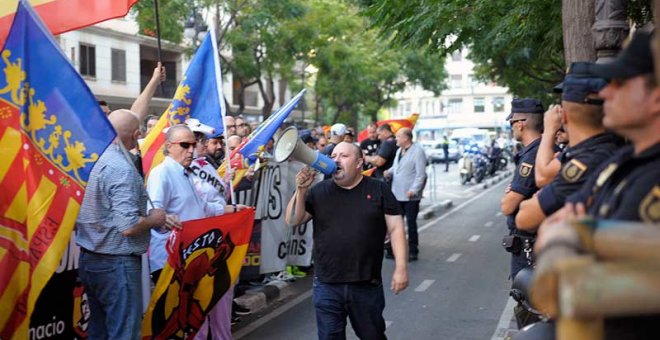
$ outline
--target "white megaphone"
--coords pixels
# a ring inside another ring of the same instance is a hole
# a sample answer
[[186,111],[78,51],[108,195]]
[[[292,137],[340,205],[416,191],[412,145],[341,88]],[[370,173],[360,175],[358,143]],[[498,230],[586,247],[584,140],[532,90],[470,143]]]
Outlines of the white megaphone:
[[277,141],[275,143],[273,150],[275,162],[281,163],[289,159],[297,160],[306,164],[326,175],[330,175],[336,171],[336,165],[333,160],[317,151],[311,149],[304,144],[298,135],[298,130],[293,126],[284,130]]

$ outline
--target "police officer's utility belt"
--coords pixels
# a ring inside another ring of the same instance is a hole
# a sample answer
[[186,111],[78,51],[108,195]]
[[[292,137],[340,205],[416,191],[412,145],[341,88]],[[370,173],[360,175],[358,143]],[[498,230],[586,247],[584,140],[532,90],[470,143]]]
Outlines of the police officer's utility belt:
[[524,235],[513,232],[511,235],[505,236],[502,240],[502,245],[505,251],[518,255],[523,251],[531,251],[537,235]]

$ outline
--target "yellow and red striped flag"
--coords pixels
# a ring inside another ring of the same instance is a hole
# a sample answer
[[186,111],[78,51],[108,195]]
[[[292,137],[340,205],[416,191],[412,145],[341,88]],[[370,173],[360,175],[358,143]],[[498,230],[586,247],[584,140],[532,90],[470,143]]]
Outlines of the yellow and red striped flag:
[[0,164],[0,339],[27,339],[30,317],[40,293],[57,267],[70,238],[84,194],[84,190],[93,165],[115,136],[115,132],[87,86],[60,50],[50,34],[43,30],[43,25],[28,4],[21,1],[12,28],[0,55],[0,143],[1,160]]
[[255,209],[247,209],[234,213],[215,217],[183,222],[183,229],[173,231],[167,244],[168,258],[153,293],[149,306],[142,323],[142,339],[192,339],[204,321],[207,314],[227,291],[237,280],[248,248],[254,221]]
[[[49,31],[55,35],[95,24],[99,22],[113,18],[122,17],[126,15],[130,8],[139,0],[30,0],[29,2],[34,6],[34,10],[39,14]],[[11,25],[19,0],[2,0],[0,3],[0,45],[5,41]]]
[[[379,126],[388,123],[392,129],[392,133],[396,133],[400,128],[405,127],[413,129],[419,116],[419,113],[412,113],[409,117],[405,118],[384,120],[375,123]],[[357,138],[359,143],[360,142],[368,138],[367,128],[359,133]]]

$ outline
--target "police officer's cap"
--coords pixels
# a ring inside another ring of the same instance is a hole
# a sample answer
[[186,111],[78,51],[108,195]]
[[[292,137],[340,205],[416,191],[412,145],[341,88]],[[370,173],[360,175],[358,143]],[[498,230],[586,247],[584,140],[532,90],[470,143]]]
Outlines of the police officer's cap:
[[[592,77],[594,76],[591,69],[593,63],[589,62],[573,62],[569,67],[566,73],[566,76],[570,75],[574,75],[580,77]],[[554,87],[552,92],[560,95],[563,91],[563,87],[564,83],[563,81]]]
[[518,113],[543,114],[544,114],[545,110],[542,104],[539,100],[530,98],[525,98],[521,99],[515,98],[517,99],[513,99],[511,104],[512,106],[511,114],[507,118],[509,121],[513,116],[513,114]]
[[591,71],[598,76],[609,80],[614,79],[625,80],[634,77],[646,74],[652,74],[654,71],[653,58],[651,48],[651,43],[652,33],[639,31],[635,33],[630,42],[618,55],[612,62],[603,64],[594,64]]
[[601,89],[607,85],[606,81],[602,78],[595,76],[592,71],[593,63],[585,62],[577,62],[572,64],[566,77],[563,83],[562,101],[565,101],[584,104],[602,105],[603,101],[599,99],[589,98],[590,95],[597,94]]

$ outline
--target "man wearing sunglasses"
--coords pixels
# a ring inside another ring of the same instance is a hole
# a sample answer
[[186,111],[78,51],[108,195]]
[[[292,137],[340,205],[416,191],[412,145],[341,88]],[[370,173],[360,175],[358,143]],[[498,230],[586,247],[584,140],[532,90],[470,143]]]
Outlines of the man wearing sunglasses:
[[[220,215],[226,212],[232,213],[247,207],[243,206],[227,206],[214,202],[206,202],[195,190],[192,171],[190,167],[197,142],[191,129],[185,125],[176,125],[166,130],[166,140],[163,152],[166,156],[163,162],[154,168],[149,176],[147,183],[147,190],[155,206],[165,210],[167,214],[165,228],[181,227],[181,221],[185,221]],[[165,246],[169,234],[168,230],[152,230],[150,246],[150,269],[155,282],[167,258]]]
[[501,202],[501,211],[506,216],[510,234],[503,239],[503,245],[506,251],[511,252],[511,279],[523,268],[531,266],[532,261],[529,256],[534,238],[534,234],[519,231],[516,227],[515,220],[521,202],[531,197],[538,189],[535,183],[534,165],[543,127],[543,115],[545,111],[541,102],[535,99],[526,98],[524,99],[513,99],[512,104],[512,111],[508,118],[510,123],[514,139],[521,143],[523,147],[514,158],[516,168],[512,182],[507,188]]

